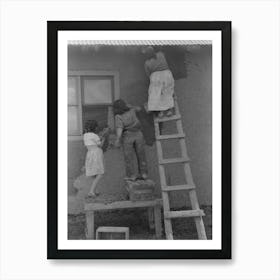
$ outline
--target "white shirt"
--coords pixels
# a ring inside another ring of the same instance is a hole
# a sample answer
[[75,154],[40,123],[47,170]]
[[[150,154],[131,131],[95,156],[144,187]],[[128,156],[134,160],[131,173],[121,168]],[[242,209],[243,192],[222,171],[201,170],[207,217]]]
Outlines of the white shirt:
[[97,146],[101,144],[101,142],[100,138],[97,134],[90,132],[86,133],[85,133],[83,137],[84,139],[84,145],[86,146],[90,146],[94,145]]

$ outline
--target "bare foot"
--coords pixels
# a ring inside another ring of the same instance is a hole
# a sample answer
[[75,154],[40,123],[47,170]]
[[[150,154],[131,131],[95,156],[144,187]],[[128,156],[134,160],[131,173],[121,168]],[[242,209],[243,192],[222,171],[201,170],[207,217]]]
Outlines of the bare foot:
[[88,193],[88,195],[87,196],[91,198],[95,198],[97,195],[94,193],[90,193],[92,192]]
[[143,173],[141,177],[142,177],[143,180],[145,180],[149,177],[148,176],[146,173]]
[[132,176],[130,177],[125,177],[124,180],[131,181],[136,181],[137,177],[138,176]]
[[171,117],[173,114],[172,110],[170,108],[166,113],[167,118],[168,117]]

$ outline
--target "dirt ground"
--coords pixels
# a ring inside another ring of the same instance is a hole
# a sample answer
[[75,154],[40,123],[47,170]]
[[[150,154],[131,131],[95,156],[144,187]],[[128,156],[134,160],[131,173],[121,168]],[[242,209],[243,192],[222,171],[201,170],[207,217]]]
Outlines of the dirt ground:
[[[130,239],[139,240],[156,239],[154,230],[149,229],[147,210],[143,209],[125,209],[123,210],[116,210],[101,212],[97,212],[95,215],[95,229],[100,226],[122,226],[129,227],[130,233]],[[197,234],[193,218],[184,218],[180,219],[173,219],[172,223],[174,236],[174,239],[197,239]],[[68,239],[74,240],[81,239],[85,239],[85,214],[80,214],[78,215],[68,215]],[[212,206],[201,206],[205,213],[204,222],[208,239],[212,239]],[[164,226],[163,229],[163,239],[165,239],[164,232]]]

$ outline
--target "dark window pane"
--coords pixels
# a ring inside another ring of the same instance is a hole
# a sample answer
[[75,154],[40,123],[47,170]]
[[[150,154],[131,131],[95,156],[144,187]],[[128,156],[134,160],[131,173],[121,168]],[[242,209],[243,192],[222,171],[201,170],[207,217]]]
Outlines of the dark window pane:
[[108,106],[83,106],[83,119],[84,125],[87,120],[96,120],[98,123],[100,128],[104,128],[104,127],[108,126]]

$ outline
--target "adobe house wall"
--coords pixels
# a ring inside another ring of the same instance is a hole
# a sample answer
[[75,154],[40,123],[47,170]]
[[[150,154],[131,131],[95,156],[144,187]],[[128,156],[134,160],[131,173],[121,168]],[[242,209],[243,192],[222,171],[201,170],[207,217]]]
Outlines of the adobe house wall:
[[[183,125],[187,138],[187,146],[189,155],[192,161],[191,166],[195,183],[197,186],[198,197],[201,204],[211,205],[212,201],[212,169],[211,158],[212,144],[211,140],[212,136],[211,128],[212,122],[212,115],[211,111],[212,103],[212,79],[211,46],[205,46],[185,53],[181,58],[180,69],[174,74],[175,80],[175,89],[182,117]],[[68,66],[69,70],[110,70],[119,71],[120,79],[120,92],[121,98],[133,105],[141,105],[147,101],[147,92],[149,81],[144,71],[144,60],[141,54],[129,53],[121,52],[117,54],[112,52],[93,52],[88,50],[75,47],[76,48],[69,48],[68,61]],[[125,188],[123,187],[124,167],[124,163],[122,151],[117,149],[109,149],[105,154],[105,159],[106,173],[101,183],[102,192],[109,193],[115,192],[120,193],[125,193]],[[74,194],[73,181],[80,174],[80,170],[83,165],[86,151],[81,140],[68,141],[68,188],[70,196]],[[146,146],[146,153],[149,171],[149,177],[157,183],[157,192],[160,197],[160,191],[157,160],[155,145],[151,146]],[[183,178],[178,166],[169,166],[166,171],[168,183],[175,184],[182,182]],[[178,155],[178,151],[175,147],[175,143],[165,144],[165,156],[170,157]],[[173,195],[171,205],[179,207],[184,205],[185,201],[181,194]],[[168,125],[164,125],[163,132],[170,131]],[[172,64],[172,53],[168,52],[168,57]],[[178,55],[174,54],[174,61],[178,61]],[[182,65],[185,67],[182,76]],[[187,64],[182,64],[184,60]],[[72,213],[71,208],[68,213]]]

